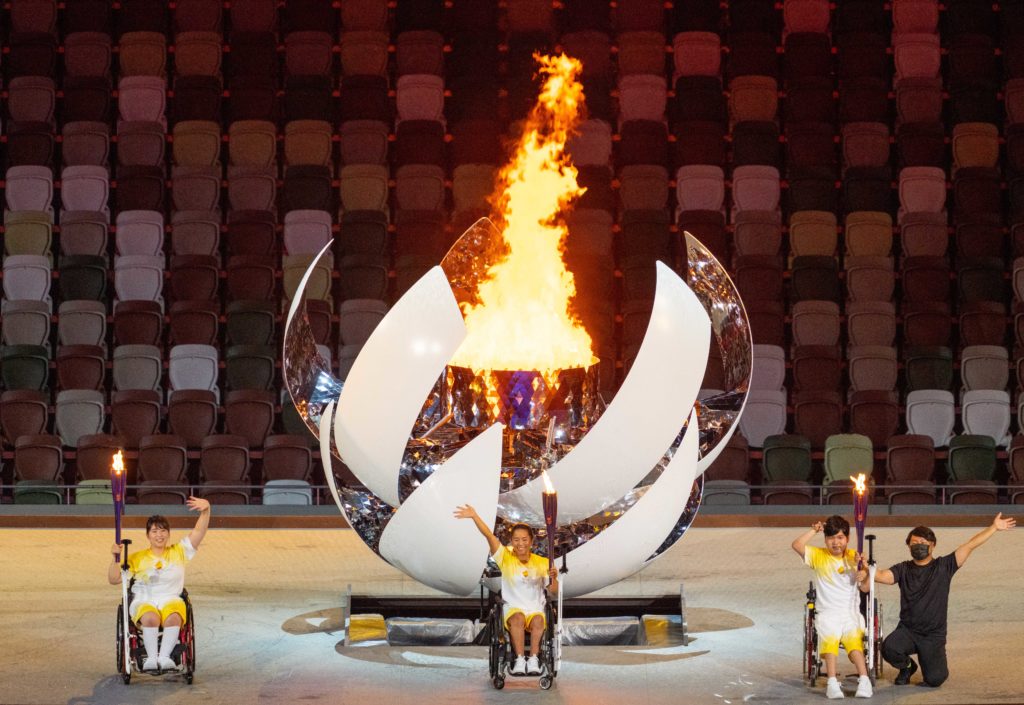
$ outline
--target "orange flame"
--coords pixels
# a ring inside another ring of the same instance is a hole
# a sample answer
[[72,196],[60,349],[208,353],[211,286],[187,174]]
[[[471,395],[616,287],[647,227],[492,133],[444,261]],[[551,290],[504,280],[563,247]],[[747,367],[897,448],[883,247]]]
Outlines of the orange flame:
[[544,486],[543,494],[554,494],[555,492],[553,487],[545,470],[541,475]]
[[850,476],[850,478],[854,483],[854,491],[859,495],[863,495],[866,490],[866,477],[864,473],[861,473],[855,476]]
[[123,454],[120,450],[113,455],[112,464],[112,469],[117,475],[121,475],[124,471]]
[[568,230],[558,217],[573,199],[585,192],[576,182],[577,171],[565,153],[566,142],[579,122],[584,90],[576,78],[583,68],[579,61],[563,54],[557,57],[535,55],[545,80],[539,98],[527,119],[512,160],[499,172],[493,205],[497,213],[494,219],[501,231],[508,253],[502,260],[490,267],[484,280],[477,285],[477,302],[462,305],[468,335],[453,357],[452,364],[480,370],[536,370],[546,377],[562,369],[585,367],[595,363],[590,336],[570,312],[570,302],[576,293],[573,275],[566,268],[561,256]]

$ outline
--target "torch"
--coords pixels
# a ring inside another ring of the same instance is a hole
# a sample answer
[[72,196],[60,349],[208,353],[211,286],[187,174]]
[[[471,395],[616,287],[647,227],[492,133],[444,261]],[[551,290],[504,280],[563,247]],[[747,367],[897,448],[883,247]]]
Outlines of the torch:
[[542,505],[544,514],[547,533],[548,554],[549,562],[549,570],[554,565],[555,553],[555,538],[557,522],[557,493],[552,486],[545,470],[542,475],[544,487],[542,495]]
[[857,550],[858,554],[863,554],[864,531],[868,507],[868,498],[866,494],[866,477],[864,473],[861,473],[850,478],[854,483],[854,515],[857,538]]
[[111,468],[111,485],[114,508],[115,530],[115,543],[121,544],[121,521],[124,503],[125,481],[126,480],[122,452],[119,450],[113,457]]
[[[874,590],[875,584],[876,566],[873,557],[873,535],[868,535],[867,539],[871,545],[869,549],[869,558],[867,562],[869,589],[866,594],[861,593],[861,603],[866,625],[866,647],[864,651],[868,671],[873,674],[878,663],[877,644],[880,635],[877,620],[877,608]],[[854,483],[854,516],[857,535],[858,554],[863,555],[864,530],[868,508],[866,476],[863,472],[855,476],[850,476]]]

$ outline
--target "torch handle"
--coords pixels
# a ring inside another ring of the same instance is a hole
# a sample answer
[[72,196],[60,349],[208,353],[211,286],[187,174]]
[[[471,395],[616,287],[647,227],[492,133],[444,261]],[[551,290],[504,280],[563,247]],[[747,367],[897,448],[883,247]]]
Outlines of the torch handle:
[[130,539],[124,539],[119,542],[124,546],[122,562],[122,569],[127,570],[128,568],[128,548],[132,542]]
[[876,536],[871,533],[864,537],[868,540],[868,565],[875,565],[875,561],[873,557],[873,544]]

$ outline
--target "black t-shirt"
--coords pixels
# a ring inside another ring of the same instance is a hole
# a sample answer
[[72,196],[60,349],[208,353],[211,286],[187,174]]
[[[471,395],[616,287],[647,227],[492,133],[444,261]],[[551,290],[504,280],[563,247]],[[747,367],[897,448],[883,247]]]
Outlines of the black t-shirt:
[[955,554],[949,554],[933,560],[925,566],[919,566],[910,560],[893,565],[890,569],[900,590],[901,604],[900,622],[907,628],[916,633],[929,636],[945,636],[947,629],[947,617],[948,599],[951,580],[958,568]]

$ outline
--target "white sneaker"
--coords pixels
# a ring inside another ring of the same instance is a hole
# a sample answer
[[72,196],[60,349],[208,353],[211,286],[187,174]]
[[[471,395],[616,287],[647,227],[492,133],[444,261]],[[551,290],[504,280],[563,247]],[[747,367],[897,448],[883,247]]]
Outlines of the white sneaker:
[[142,671],[156,671],[158,668],[158,659],[155,657],[151,657],[147,656],[143,662]]
[[514,663],[510,671],[510,675],[525,675],[527,666],[526,665],[526,659],[521,656],[517,656]]
[[168,657],[160,656],[158,659],[160,669],[165,671],[172,670],[177,670],[177,666],[172,658]]
[[829,678],[827,682],[826,693],[826,697],[829,699],[841,699],[845,697],[837,678]]
[[857,691],[856,689],[855,697],[860,698],[869,698],[873,696],[873,688],[869,676],[865,675],[859,677]]
[[540,675],[541,671],[541,667],[539,661],[538,656],[532,655],[527,659],[526,666],[527,675]]

